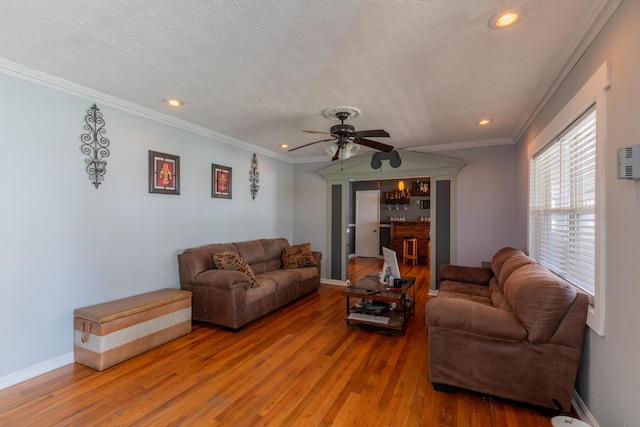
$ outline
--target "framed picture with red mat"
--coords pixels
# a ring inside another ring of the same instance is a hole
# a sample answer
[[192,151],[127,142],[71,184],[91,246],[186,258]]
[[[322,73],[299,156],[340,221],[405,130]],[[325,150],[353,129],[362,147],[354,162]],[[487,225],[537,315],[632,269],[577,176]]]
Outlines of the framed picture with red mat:
[[232,199],[232,169],[233,168],[216,164],[212,164],[212,197],[217,198]]
[[154,193],[180,195],[180,157],[175,155],[153,151],[149,150],[149,193]]

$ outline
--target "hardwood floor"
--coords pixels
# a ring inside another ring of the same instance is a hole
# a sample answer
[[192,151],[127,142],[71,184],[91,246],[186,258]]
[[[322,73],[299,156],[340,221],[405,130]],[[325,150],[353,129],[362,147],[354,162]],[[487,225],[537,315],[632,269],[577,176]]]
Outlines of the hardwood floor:
[[[205,323],[195,323],[192,333],[107,370],[98,372],[78,364],[72,364],[0,392],[0,425],[5,426],[174,426],[499,426],[516,427],[549,426],[551,421],[529,406],[465,391],[449,394],[435,391],[428,380],[424,304],[427,300],[429,272],[426,266],[401,266],[402,275],[418,277],[417,313],[408,322],[405,336],[396,336],[345,327],[345,300],[340,294],[342,287],[322,284],[319,290],[247,326],[235,333]],[[350,276],[353,281],[380,268],[379,260],[357,259],[350,263]]]

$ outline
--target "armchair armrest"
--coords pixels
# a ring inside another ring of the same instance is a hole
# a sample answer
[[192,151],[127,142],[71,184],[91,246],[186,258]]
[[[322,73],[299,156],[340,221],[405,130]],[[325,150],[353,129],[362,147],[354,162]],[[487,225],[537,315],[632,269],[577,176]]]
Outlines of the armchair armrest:
[[493,275],[493,271],[491,269],[482,267],[476,267],[460,266],[448,264],[443,264],[440,268],[440,274],[441,280],[450,280],[460,282],[482,285],[488,285],[490,280]]
[[232,270],[212,269],[204,272],[196,276],[195,284],[199,286],[213,287],[223,289],[247,288],[251,286],[251,280],[246,274],[239,271]]
[[522,341],[527,338],[527,331],[514,314],[501,309],[472,301],[454,298],[441,298],[435,297],[428,301],[425,308],[426,314],[427,327],[434,326],[460,330],[484,336],[507,340]]

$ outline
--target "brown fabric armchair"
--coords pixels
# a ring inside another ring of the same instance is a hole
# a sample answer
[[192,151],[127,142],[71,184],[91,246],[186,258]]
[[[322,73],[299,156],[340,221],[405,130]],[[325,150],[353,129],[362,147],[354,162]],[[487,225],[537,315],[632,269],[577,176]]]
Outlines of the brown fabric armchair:
[[[312,251],[316,265],[284,270],[281,255],[283,249],[290,246],[285,238],[275,238],[233,243],[212,244],[195,248],[186,249],[183,253],[178,255],[178,260],[181,288],[193,292],[193,319],[236,329],[318,288],[320,283],[322,253]],[[232,253],[240,256],[251,268],[257,280],[257,286],[247,274],[240,271],[217,269],[212,258],[215,253]]]
[[426,314],[430,379],[436,389],[462,388],[550,408],[556,408],[555,399],[566,409],[570,408],[578,365],[580,361],[589,297],[522,252],[512,248],[503,248],[494,255],[490,268],[443,265],[440,271],[442,280],[437,296],[426,303]]

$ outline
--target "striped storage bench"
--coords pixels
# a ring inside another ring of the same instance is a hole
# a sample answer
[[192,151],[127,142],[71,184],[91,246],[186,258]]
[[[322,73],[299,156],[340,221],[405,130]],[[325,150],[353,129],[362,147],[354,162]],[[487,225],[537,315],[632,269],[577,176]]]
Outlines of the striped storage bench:
[[76,362],[101,371],[174,339],[191,332],[191,292],[178,289],[163,289],[105,303],[74,310],[74,358]]

